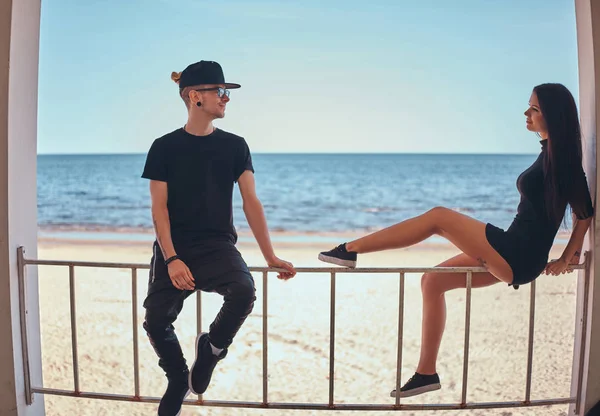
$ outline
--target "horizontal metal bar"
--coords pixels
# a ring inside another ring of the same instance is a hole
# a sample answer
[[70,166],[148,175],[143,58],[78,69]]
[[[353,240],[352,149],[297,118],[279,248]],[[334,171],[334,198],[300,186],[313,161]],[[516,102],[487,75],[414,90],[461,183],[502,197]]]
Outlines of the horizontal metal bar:
[[[333,407],[325,403],[280,403],[276,402],[264,404],[262,402],[226,401],[202,400],[204,401],[185,400],[185,405],[208,407],[251,408],[285,409],[292,410],[332,410],[355,411],[403,411],[436,410],[481,409],[527,407],[571,404],[575,402],[575,398],[557,398],[559,399],[534,400],[528,403],[523,401],[505,402],[492,402],[470,403],[463,405],[459,403],[447,404],[402,404],[398,406],[391,404],[334,404]],[[133,396],[84,392],[76,393],[72,391],[44,388],[33,388],[33,393],[94,399],[149,403],[159,403],[160,397],[137,397]]]
[[[328,267],[299,267],[295,269],[298,272],[343,273],[422,273],[434,271],[445,273],[466,273],[470,271],[474,273],[481,273],[489,271],[482,267],[415,267],[393,268],[350,268],[336,267],[332,268]],[[125,263],[72,261],[59,260],[24,259],[24,265],[67,266],[101,268],[115,268],[130,269],[134,268],[141,269],[149,269],[151,265],[143,263]],[[250,272],[263,272],[267,271],[272,272],[285,271],[281,269],[265,267],[249,267]],[[583,264],[569,266],[575,270],[585,270],[585,265]]]
[[89,267],[96,268],[115,268],[130,269],[134,268],[141,269],[149,269],[151,265],[143,263],[124,263],[102,262],[73,261],[63,260],[52,260],[30,259],[25,259],[25,265],[36,265],[59,266]]
[[[396,268],[358,268],[328,267],[300,267],[294,269],[298,272],[349,273],[398,273],[402,272],[407,273],[422,273],[435,270],[441,272],[457,273],[458,272],[465,273],[469,271],[476,272],[490,272],[482,267],[418,267]],[[56,260],[24,259],[26,265],[70,266],[100,268],[118,268],[129,269],[133,268],[142,269],[149,269],[151,265],[142,263],[125,263],[103,262],[72,261],[64,260]],[[253,272],[263,272],[267,271],[272,272],[284,271],[286,270],[266,267],[250,267],[249,270]]]
[[[294,269],[301,273],[391,273],[424,273],[433,271],[443,273],[466,273],[470,271],[474,273],[479,273],[490,272],[482,267],[415,267],[393,268],[360,268],[326,267],[299,267]],[[68,266],[100,268],[111,268],[130,269],[134,268],[141,269],[149,269],[151,265],[143,263],[128,263],[94,262],[57,260],[24,259],[24,265]],[[286,270],[266,267],[249,267],[250,272],[277,272]],[[585,264],[571,265],[570,269],[579,270],[585,270]]]

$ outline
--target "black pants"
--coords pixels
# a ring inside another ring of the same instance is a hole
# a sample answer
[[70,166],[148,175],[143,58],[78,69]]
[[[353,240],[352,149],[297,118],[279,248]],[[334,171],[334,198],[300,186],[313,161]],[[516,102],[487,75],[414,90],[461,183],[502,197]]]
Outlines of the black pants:
[[[220,293],[224,298],[224,303],[217,316],[210,326],[209,335],[210,342],[217,348],[227,348],[247,317],[251,312],[256,298],[253,278],[240,254],[231,243],[213,245],[209,251],[204,247],[199,248],[178,249],[178,253],[189,268],[195,280],[196,290]],[[176,376],[188,368],[172,324],[182,310],[184,300],[195,291],[181,290],[174,287],[168,275],[168,269],[164,264],[164,258],[158,245],[155,241],[149,276],[148,294],[144,302],[146,313],[143,326],[159,359],[159,365],[165,372],[167,377]]]

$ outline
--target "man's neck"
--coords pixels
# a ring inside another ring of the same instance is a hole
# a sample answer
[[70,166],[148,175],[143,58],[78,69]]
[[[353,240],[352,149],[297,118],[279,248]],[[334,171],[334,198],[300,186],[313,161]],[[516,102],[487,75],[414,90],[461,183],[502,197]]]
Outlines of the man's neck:
[[193,135],[198,136],[205,136],[210,134],[214,131],[214,127],[212,123],[212,119],[197,116],[195,117],[190,116],[185,126],[185,131]]

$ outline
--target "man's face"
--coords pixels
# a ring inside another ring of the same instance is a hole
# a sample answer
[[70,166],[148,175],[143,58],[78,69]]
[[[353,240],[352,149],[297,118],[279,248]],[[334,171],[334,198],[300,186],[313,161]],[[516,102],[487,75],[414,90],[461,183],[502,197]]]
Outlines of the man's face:
[[[207,85],[201,85],[190,92],[190,100],[193,108],[195,107],[198,111],[203,111],[211,115],[215,118],[224,118],[226,106],[230,100],[228,96],[230,92],[226,89],[224,84],[209,84]],[[200,107],[197,106],[197,102],[201,103]]]

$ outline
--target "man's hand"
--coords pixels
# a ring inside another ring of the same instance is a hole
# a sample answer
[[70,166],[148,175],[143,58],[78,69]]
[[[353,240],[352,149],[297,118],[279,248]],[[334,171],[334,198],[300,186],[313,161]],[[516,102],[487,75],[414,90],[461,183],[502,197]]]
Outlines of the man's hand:
[[193,278],[192,274],[186,264],[180,259],[176,259],[168,264],[168,270],[169,276],[173,284],[177,289],[182,290],[195,290],[194,278]]
[[293,266],[293,264],[278,258],[274,256],[274,258],[267,261],[268,266],[272,268],[284,269],[288,271],[279,273],[277,277],[282,280],[288,280],[292,278],[297,274]]

